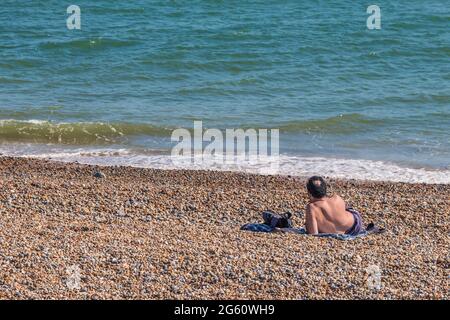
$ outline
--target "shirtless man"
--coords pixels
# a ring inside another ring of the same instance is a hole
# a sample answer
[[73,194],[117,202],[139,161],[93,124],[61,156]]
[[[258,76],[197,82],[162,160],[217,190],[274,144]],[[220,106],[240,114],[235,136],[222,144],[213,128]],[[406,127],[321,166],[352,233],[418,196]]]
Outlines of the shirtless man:
[[329,197],[327,195],[327,188],[326,183],[322,177],[314,176],[307,181],[307,188],[310,200],[310,202],[306,208],[306,230],[308,234],[329,233],[356,235],[362,230],[362,220],[361,216],[357,211],[351,210],[347,211],[345,203],[342,198],[337,195]]

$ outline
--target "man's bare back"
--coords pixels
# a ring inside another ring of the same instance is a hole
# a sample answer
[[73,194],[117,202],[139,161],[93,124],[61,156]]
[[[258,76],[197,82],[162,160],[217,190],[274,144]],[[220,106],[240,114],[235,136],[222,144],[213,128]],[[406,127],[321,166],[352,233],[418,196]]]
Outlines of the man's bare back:
[[336,195],[328,197],[327,192],[327,186],[325,181],[322,177],[314,176],[308,180],[307,186],[310,202],[306,208],[306,230],[308,234],[329,233],[336,233],[340,234],[349,232],[350,233],[357,233],[361,225],[361,221],[360,216],[356,217],[351,213],[346,210],[346,206],[344,200],[340,197]]
[[326,233],[344,233],[352,227],[354,223],[354,218],[352,214],[346,210],[345,203],[341,197],[334,195],[335,196],[316,199],[312,200],[306,207],[306,229],[309,234]]

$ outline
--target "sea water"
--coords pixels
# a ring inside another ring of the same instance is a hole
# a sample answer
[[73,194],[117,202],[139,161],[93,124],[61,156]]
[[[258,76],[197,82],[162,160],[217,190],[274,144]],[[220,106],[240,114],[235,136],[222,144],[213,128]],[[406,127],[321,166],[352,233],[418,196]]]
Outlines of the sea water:
[[[322,174],[335,177],[416,182],[450,183],[450,31],[450,7],[446,1],[428,0],[377,1],[381,11],[381,29],[370,30],[367,26],[367,7],[372,4],[352,1],[214,1],[210,0],[172,1],[73,1],[80,9],[81,30],[67,29],[67,4],[60,1],[5,1],[0,3],[0,153],[7,155],[45,157],[60,160],[99,164],[117,164],[170,169],[171,132],[177,128],[192,128],[194,120],[202,120],[204,128],[275,128],[280,130],[280,173],[298,175]],[[186,166],[195,169],[234,169],[206,163],[199,166]],[[258,166],[242,164],[237,170],[258,172]]]

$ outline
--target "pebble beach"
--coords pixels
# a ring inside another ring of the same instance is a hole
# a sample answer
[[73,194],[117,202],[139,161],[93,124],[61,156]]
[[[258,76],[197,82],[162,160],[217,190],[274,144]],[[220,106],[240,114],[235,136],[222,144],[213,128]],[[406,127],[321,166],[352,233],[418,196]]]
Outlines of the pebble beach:
[[386,229],[385,233],[347,241],[292,234],[246,232],[239,229],[244,223],[261,221],[261,211],[267,209],[296,212],[293,221],[296,228],[304,225],[303,211],[308,200],[305,188],[305,178],[290,176],[266,176],[227,172],[142,169],[127,167],[102,167],[20,158],[1,157],[0,166],[0,299],[449,299],[449,251],[450,184],[416,184],[328,179],[332,192],[340,195],[351,205],[362,212],[365,223],[372,222]]

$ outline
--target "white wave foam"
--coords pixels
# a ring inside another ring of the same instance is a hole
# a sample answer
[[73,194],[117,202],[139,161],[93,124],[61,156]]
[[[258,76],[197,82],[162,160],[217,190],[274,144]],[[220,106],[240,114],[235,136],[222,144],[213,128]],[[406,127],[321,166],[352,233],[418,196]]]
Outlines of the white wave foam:
[[24,120],[6,119],[1,119],[0,121],[0,125],[3,125],[11,123],[17,123],[30,124],[34,124],[39,125],[48,123],[48,121],[44,120],[30,119],[32,120]]
[[322,175],[328,177],[347,179],[417,183],[427,183],[450,184],[450,170],[433,170],[422,168],[410,168],[391,163],[379,161],[364,160],[293,156],[281,155],[277,161],[269,157],[256,161],[251,161],[239,159],[231,163],[224,163],[213,157],[199,162],[193,163],[190,158],[177,158],[177,162],[169,155],[135,153],[127,149],[76,149],[68,150],[42,149],[30,148],[27,153],[22,147],[17,149],[6,148],[0,148],[0,152],[4,155],[50,159],[58,161],[107,166],[115,165],[161,169],[217,170],[222,171],[235,171],[259,174],[274,174],[300,176]]

